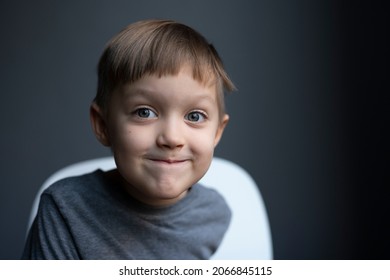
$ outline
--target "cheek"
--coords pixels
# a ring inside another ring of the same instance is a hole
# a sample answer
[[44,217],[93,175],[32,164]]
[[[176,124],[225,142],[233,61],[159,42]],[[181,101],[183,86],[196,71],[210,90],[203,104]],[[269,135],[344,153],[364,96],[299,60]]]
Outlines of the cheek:
[[209,129],[199,133],[193,134],[193,135],[190,139],[191,146],[196,153],[201,154],[205,156],[211,156],[213,155],[215,139],[215,131],[211,129]]
[[152,139],[153,134],[150,130],[140,129],[136,127],[126,126],[121,126],[123,127],[116,128],[112,136],[111,142],[114,153],[121,153],[123,157],[126,154],[134,154],[141,153],[146,150],[150,147]]
[[214,153],[214,134],[206,133],[199,133],[199,134],[191,138],[191,147],[193,155],[196,160],[196,163],[194,169],[196,176],[196,181],[200,180],[204,175],[207,171],[212,161]]

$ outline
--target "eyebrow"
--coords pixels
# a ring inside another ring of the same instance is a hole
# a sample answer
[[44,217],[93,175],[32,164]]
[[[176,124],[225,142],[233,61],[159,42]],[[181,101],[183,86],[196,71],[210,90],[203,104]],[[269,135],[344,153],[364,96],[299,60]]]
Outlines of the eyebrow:
[[[130,91],[128,88],[124,88],[124,92],[123,93],[126,98],[132,97],[132,96],[136,97],[139,96],[143,97],[144,96],[146,97],[154,95],[160,93],[157,91],[151,90],[143,88],[132,88]],[[203,92],[196,96],[196,99],[199,100],[208,100],[211,102],[217,102],[217,100],[210,95],[210,92]]]

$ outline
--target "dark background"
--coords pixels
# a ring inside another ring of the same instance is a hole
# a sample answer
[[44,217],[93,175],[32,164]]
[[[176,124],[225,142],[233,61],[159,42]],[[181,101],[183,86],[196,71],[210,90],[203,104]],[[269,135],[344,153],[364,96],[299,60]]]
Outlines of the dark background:
[[239,90],[226,99],[231,121],[215,154],[240,164],[252,175],[260,187],[269,213],[276,259],[390,259],[389,226],[389,158],[389,145],[388,50],[384,44],[388,31],[387,13],[383,7],[372,2],[318,1],[178,1],[1,1],[0,16],[0,116],[1,126],[0,151],[1,155],[0,216],[0,259],[18,259],[22,252],[28,216],[33,199],[42,182],[53,172],[70,163],[110,154],[95,139],[90,128],[88,110],[96,88],[96,64],[106,42],[127,24],[144,18],[171,18],[189,25],[199,31],[214,44],[225,62],[226,68]]

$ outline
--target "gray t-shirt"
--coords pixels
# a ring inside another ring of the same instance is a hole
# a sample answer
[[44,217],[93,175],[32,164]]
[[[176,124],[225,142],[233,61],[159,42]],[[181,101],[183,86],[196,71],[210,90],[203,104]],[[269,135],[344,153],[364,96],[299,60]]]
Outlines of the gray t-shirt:
[[37,216],[30,230],[23,254],[22,259],[209,259],[217,249],[229,225],[231,213],[223,198],[215,191],[198,184],[194,185],[189,191],[185,197],[173,205],[159,208],[146,205],[132,198],[117,181],[113,180],[104,171],[98,170],[90,174],[64,179],[55,183],[42,194]]

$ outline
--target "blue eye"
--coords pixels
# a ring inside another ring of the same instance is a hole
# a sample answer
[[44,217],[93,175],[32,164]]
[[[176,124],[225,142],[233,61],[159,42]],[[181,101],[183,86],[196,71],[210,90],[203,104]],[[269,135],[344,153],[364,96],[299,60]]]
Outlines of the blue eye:
[[136,110],[135,113],[138,117],[143,118],[156,118],[157,116],[157,114],[150,109],[148,108],[140,108]]
[[204,113],[196,111],[193,111],[186,115],[185,119],[191,122],[201,122],[205,121],[206,117]]

